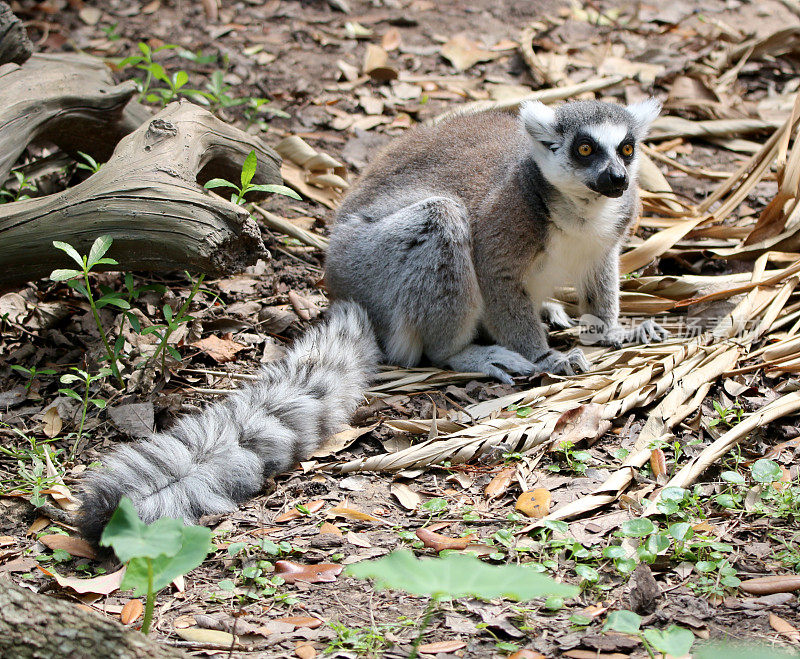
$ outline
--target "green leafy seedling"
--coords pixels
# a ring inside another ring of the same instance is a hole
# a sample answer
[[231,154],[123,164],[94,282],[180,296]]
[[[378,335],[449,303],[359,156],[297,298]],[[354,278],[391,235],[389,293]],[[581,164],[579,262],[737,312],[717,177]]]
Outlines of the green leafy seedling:
[[418,635],[414,642],[409,657],[416,657],[423,634],[439,601],[446,598],[454,598],[470,596],[486,600],[502,597],[523,602],[539,597],[567,598],[576,596],[580,590],[576,587],[559,583],[547,576],[520,565],[489,565],[472,556],[452,553],[440,558],[419,560],[409,551],[402,550],[393,552],[387,556],[373,561],[364,561],[346,568],[348,574],[360,579],[374,578],[377,587],[402,590],[414,594],[432,596],[420,626]]
[[120,589],[134,589],[134,596],[147,595],[142,631],[145,635],[149,632],[153,616],[155,595],[179,576],[185,574],[200,565],[212,549],[210,529],[198,526],[186,526],[180,519],[162,518],[148,525],[141,522],[130,500],[124,497],[103,532],[100,542],[101,546],[112,547],[120,561],[128,565]]
[[103,164],[99,163],[90,155],[81,151],[76,152],[81,156],[85,162],[79,162],[76,164],[76,168],[81,169],[88,171],[93,174],[97,172]]
[[11,369],[16,371],[28,378],[26,385],[26,391],[30,391],[32,384],[37,377],[43,375],[53,375],[57,372],[53,369],[37,369],[34,365],[29,369],[19,365],[11,365]]
[[232,188],[237,191],[231,195],[231,202],[237,205],[243,205],[245,202],[245,195],[249,192],[263,192],[281,194],[301,201],[301,197],[293,190],[287,186],[271,184],[261,185],[252,184],[252,180],[255,175],[257,167],[257,158],[255,150],[251,150],[244,162],[240,178],[241,186],[221,178],[215,178],[208,181],[204,187],[210,189],[225,187]]
[[99,308],[110,305],[126,310],[130,308],[130,304],[125,300],[117,296],[104,296],[96,300],[92,293],[89,281],[89,273],[96,265],[119,265],[115,259],[104,257],[114,241],[107,235],[102,235],[95,240],[88,255],[80,255],[76,249],[67,243],[60,241],[53,241],[54,247],[63,251],[79,265],[80,269],[55,269],[50,276],[51,280],[57,282],[65,281],[69,287],[81,293],[88,301],[97,327],[102,338],[111,370],[120,385],[124,387],[117,360],[117,355],[110,344],[98,312]]
[[652,629],[641,630],[642,618],[634,612],[623,610],[619,610],[610,614],[603,629],[607,631],[611,630],[638,637],[642,642],[650,657],[655,659],[654,649],[662,653],[678,657],[688,654],[695,640],[694,634],[690,630],[673,625],[663,631]]
[[37,189],[37,185],[22,172],[18,171],[11,171],[12,175],[16,178],[17,184],[17,188],[16,192],[5,189],[0,189],[0,203],[13,202],[30,199],[30,195],[25,194],[26,189],[34,193]]
[[82,407],[82,412],[76,439],[70,454],[70,459],[74,459],[77,448],[81,438],[87,414],[89,403],[100,409],[106,408],[106,401],[98,398],[90,398],[89,394],[92,383],[96,381],[104,378],[111,374],[111,369],[105,368],[101,368],[95,376],[88,372],[76,367],[71,367],[75,374],[63,374],[60,379],[61,384],[70,385],[76,382],[81,382],[84,387],[83,396],[70,387],[59,388],[59,392],[79,402]]

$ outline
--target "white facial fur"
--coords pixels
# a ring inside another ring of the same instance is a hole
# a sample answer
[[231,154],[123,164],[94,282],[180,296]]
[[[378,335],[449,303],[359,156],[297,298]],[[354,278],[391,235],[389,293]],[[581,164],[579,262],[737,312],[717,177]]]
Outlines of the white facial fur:
[[643,101],[629,105],[625,109],[634,117],[639,129],[638,139],[641,140],[646,136],[653,121],[658,117],[662,107],[661,103],[656,99],[651,97]]

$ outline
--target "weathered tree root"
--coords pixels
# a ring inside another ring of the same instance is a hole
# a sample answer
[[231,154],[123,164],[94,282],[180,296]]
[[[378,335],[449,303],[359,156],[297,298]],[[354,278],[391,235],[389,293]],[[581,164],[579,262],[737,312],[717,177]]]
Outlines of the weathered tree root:
[[121,659],[176,659],[187,655],[175,649],[162,646],[135,630],[93,613],[81,609],[76,605],[65,601],[37,594],[13,584],[10,580],[0,578],[0,655],[6,659],[32,659],[36,657],[47,657],[53,659],[96,659],[100,657],[113,657]]
[[100,161],[107,160],[121,137],[136,129],[151,115],[147,109],[131,100],[137,89],[132,80],[118,85],[113,82],[109,70],[101,60],[83,55],[67,54],[36,54],[22,65],[6,64],[0,67],[0,181],[4,181],[22,152],[31,144],[44,141],[53,143],[73,155],[79,149],[90,154]]
[[12,62],[20,65],[29,58],[33,51],[33,47],[28,37],[22,22],[15,16],[6,2],[0,2],[0,65]]
[[279,155],[256,138],[225,124],[205,110],[186,101],[170,105],[130,135],[120,141],[110,160],[84,182],[55,195],[0,205],[0,288],[46,276],[55,268],[72,266],[60,251],[52,248],[52,240],[66,241],[85,254],[96,237],[108,233],[115,241],[110,255],[125,269],[164,271],[183,269],[218,274],[239,270],[266,253],[257,224],[244,209],[204,190],[199,183],[217,176],[237,181],[246,154],[255,149],[259,164],[254,184],[281,183]]

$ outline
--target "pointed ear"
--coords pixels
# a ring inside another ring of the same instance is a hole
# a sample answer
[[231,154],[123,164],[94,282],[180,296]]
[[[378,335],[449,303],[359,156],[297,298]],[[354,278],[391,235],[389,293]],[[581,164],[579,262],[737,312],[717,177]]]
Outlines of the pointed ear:
[[650,125],[658,116],[662,107],[661,102],[652,97],[634,104],[628,105],[626,109],[633,117],[637,127],[637,135],[638,139],[643,139],[649,131]]
[[555,127],[556,123],[556,118],[554,110],[538,101],[524,101],[520,107],[520,118],[525,129],[531,136],[534,139],[540,142],[549,143],[556,141]]

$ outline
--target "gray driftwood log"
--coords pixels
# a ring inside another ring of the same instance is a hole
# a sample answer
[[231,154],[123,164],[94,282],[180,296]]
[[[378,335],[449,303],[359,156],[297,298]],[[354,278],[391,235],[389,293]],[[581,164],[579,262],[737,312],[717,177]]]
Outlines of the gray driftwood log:
[[21,64],[31,56],[33,48],[22,22],[15,16],[6,2],[0,1],[0,65],[10,62]]
[[[161,271],[184,269],[216,274],[239,270],[266,254],[258,226],[245,210],[203,189],[202,183],[217,176],[237,182],[242,164],[248,152],[255,149],[259,164],[254,184],[281,183],[280,157],[258,139],[222,122],[207,111],[186,101],[173,103],[119,142],[110,160],[87,180],[58,194],[0,205],[0,288],[47,276],[54,268],[71,267],[69,260],[51,245],[53,240],[66,241],[85,254],[96,237],[108,233],[115,241],[109,256],[117,259],[122,268]],[[4,147],[0,127],[0,155]]]
[[95,659],[112,656],[116,659],[171,659],[186,658],[185,654],[173,648],[162,646],[139,632],[96,614],[81,609],[76,605],[65,601],[34,593],[16,585],[7,579],[0,578],[0,655],[5,659],[30,659],[46,657],[50,659]]
[[100,161],[107,160],[120,138],[136,129],[151,116],[150,111],[131,99],[137,91],[132,81],[115,84],[107,66],[99,59],[77,54],[35,54],[22,65],[9,63],[0,66],[0,182],[5,180],[24,149],[34,143],[49,142],[74,155],[78,150],[88,153]]

